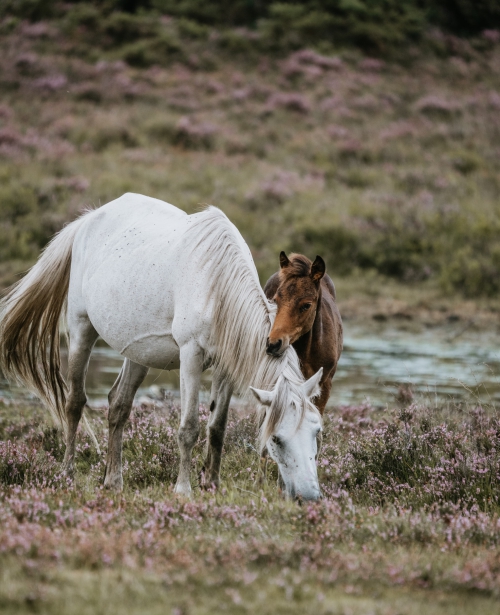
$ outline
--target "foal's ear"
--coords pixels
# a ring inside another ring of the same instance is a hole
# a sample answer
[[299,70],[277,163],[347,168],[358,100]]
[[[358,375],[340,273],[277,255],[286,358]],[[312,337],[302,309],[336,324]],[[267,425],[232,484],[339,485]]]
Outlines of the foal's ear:
[[280,267],[283,268],[287,268],[290,263],[290,262],[284,251],[281,251],[280,254],[279,258],[280,262]]
[[250,389],[260,403],[264,406],[270,406],[272,401],[272,393],[269,391],[257,389],[250,386]]
[[314,283],[318,283],[324,275],[326,271],[326,265],[324,260],[320,256],[316,256],[315,260],[312,265],[311,270],[310,276]]

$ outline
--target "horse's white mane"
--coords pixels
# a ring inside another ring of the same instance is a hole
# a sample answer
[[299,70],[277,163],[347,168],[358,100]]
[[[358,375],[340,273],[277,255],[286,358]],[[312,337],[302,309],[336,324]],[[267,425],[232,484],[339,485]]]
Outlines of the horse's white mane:
[[246,395],[250,385],[258,388],[275,390],[273,401],[266,418],[261,412],[261,445],[263,446],[281,420],[284,410],[292,404],[300,408],[302,417],[308,405],[314,407],[305,397],[300,386],[304,381],[296,351],[291,346],[278,358],[268,356],[265,351],[266,343],[276,310],[275,306],[268,301],[239,243],[235,228],[223,212],[216,207],[210,206],[199,215],[188,231],[193,234],[193,251],[202,251],[205,259],[211,262],[209,300],[213,301],[214,309],[211,342],[217,350],[213,360],[216,373],[230,378],[236,389]]

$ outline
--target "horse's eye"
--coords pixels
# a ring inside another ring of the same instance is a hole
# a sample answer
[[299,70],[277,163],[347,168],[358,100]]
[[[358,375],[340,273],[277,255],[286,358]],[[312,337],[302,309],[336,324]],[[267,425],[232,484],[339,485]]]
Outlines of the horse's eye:
[[300,309],[300,311],[301,313],[306,311],[311,308],[311,303],[307,303],[303,305],[302,305]]
[[282,440],[277,436],[272,436],[272,441],[278,446],[282,446]]

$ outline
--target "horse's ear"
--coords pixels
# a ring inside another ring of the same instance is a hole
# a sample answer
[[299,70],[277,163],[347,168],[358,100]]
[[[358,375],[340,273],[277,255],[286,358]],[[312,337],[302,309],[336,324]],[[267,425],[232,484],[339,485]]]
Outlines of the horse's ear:
[[321,391],[319,383],[323,374],[323,367],[321,367],[316,374],[315,374],[304,383],[302,385],[302,389],[304,394],[308,399],[316,397],[320,394]]
[[324,260],[320,256],[316,256],[315,260],[312,265],[311,270],[310,276],[314,283],[318,283],[324,275],[326,271],[326,265]]
[[272,392],[258,389],[250,386],[250,389],[257,399],[261,405],[266,406],[270,406],[272,401]]
[[279,258],[280,262],[280,267],[283,268],[287,268],[290,263],[290,262],[284,251],[281,251],[280,254]]

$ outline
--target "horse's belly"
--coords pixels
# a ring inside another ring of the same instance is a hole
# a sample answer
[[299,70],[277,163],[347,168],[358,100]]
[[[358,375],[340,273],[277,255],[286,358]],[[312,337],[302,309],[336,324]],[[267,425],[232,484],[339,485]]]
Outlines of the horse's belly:
[[120,351],[122,355],[137,363],[153,368],[168,370],[179,369],[180,365],[179,354],[179,348],[171,336],[166,336],[158,334],[148,334],[131,341]]
[[[119,353],[133,361],[149,367],[169,370],[179,368],[179,348],[172,334],[172,316],[169,311],[161,308],[166,306],[155,305],[154,297],[150,298],[149,306],[146,302],[135,306],[133,301],[112,301],[112,288],[108,288],[99,293],[92,293],[88,298],[87,305],[88,315],[95,329],[106,343]],[[102,309],[97,298],[104,299],[103,303],[111,308]]]

